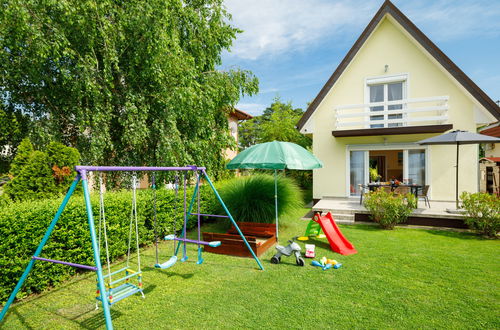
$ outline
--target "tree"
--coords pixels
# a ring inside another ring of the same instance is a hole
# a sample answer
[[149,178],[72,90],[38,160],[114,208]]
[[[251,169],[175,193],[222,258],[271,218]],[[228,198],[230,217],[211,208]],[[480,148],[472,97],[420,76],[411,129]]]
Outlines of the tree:
[[35,199],[48,197],[65,191],[75,176],[74,166],[78,164],[80,160],[80,155],[75,148],[68,147],[56,142],[50,142],[46,148],[47,152],[35,151],[33,146],[29,138],[25,138],[20,144],[12,164],[10,173],[13,178],[10,182],[6,184],[6,192],[9,197],[15,200]]
[[298,108],[294,109],[291,102],[283,103],[278,96],[274,100],[270,107],[266,108],[261,116],[257,116],[250,120],[243,122],[240,126],[240,134],[239,139],[240,143],[240,147],[245,148],[258,143],[268,142],[276,140],[296,143],[304,147],[310,147],[312,142],[310,138],[302,134],[296,129],[296,125],[303,113],[302,109]]
[[55,182],[58,192],[64,192],[74,178],[76,174],[73,168],[80,163],[80,153],[74,148],[68,147],[58,142],[52,142],[47,146],[46,151],[48,158],[49,167],[52,169]]
[[20,113],[16,113],[6,109],[1,99],[0,102],[0,152],[7,151],[3,153],[0,153],[0,173],[7,173],[9,170],[10,164],[16,152],[17,147],[23,138],[27,135],[28,127],[27,117]]
[[33,151],[27,164],[23,166],[19,174],[12,179],[6,186],[5,193],[10,196],[14,200],[29,200],[49,197],[54,195],[57,191],[51,169],[48,165],[49,160],[46,153],[39,151]]
[[34,148],[29,138],[24,138],[18,147],[16,155],[11,164],[10,173],[14,176],[18,176],[21,172],[23,167],[27,165],[34,151]]
[[103,0],[96,1],[54,0],[5,0],[0,11],[0,71],[2,75],[2,95],[8,104],[30,115],[37,134],[36,139],[44,143],[52,139],[77,148],[81,152],[84,162],[106,165],[177,165],[194,164],[206,166],[217,174],[224,166],[223,150],[233,144],[227,125],[227,114],[243,95],[251,95],[258,91],[258,81],[251,72],[237,69],[225,72],[215,70],[221,63],[221,52],[229,49],[239,30],[229,24],[230,16],[224,8],[222,0],[149,0],[125,1]]

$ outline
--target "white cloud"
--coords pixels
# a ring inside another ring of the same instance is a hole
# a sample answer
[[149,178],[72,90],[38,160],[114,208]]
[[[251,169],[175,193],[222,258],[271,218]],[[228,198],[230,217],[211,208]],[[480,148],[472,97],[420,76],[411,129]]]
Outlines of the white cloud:
[[500,35],[500,1],[440,0],[429,3],[413,2],[407,9],[403,8],[403,12],[409,16],[417,26],[421,26],[424,31],[429,31],[433,39],[449,41],[472,36],[495,37]]
[[261,114],[263,110],[267,107],[267,105],[258,103],[238,103],[236,106],[237,109],[244,111],[254,116]]
[[[245,31],[237,36],[230,54],[239,58],[253,60],[268,56],[277,56],[320,44],[324,40],[328,42],[341,42],[348,33],[358,34],[374,15],[381,4],[382,0],[353,1],[348,0],[226,0],[225,5],[234,18],[232,24]],[[454,40],[466,36],[500,36],[500,1],[480,0],[446,0],[412,1],[395,0],[396,5],[434,40]]]
[[302,49],[327,37],[353,26],[367,23],[370,17],[375,11],[377,4],[373,2],[353,3],[346,0],[335,1],[315,0],[228,0],[224,3],[233,17],[233,25],[245,31],[239,34],[232,48],[232,54],[238,57],[246,59],[255,59],[268,55],[277,55],[293,50]]

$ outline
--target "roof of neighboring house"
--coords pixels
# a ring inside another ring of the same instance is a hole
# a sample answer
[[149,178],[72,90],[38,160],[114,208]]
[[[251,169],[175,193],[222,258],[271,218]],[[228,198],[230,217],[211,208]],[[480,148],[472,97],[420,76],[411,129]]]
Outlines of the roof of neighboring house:
[[253,117],[253,116],[241,110],[235,108],[232,110],[234,110],[230,115],[235,117],[239,120],[245,120],[252,119]]
[[485,157],[480,159],[481,160],[488,160],[494,162],[500,162],[500,157]]
[[481,130],[480,129],[480,133],[486,135],[494,137],[500,137],[500,122],[495,122],[497,123],[492,124]]
[[483,91],[455,64],[421,31],[390,1],[386,0],[349,51],[332,75],[309,106],[297,125],[299,130],[303,127],[341,75],[385,15],[389,14],[426,50],[482,105],[496,118],[500,120],[500,107]]

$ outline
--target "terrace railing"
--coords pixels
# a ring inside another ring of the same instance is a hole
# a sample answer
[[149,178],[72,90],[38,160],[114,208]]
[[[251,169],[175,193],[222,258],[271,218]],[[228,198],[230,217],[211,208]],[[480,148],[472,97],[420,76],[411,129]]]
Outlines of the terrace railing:
[[411,126],[436,125],[448,123],[448,104],[449,96],[436,96],[434,97],[418,98],[362,104],[346,105],[339,106],[334,109],[334,130],[344,130],[366,128],[400,127]]

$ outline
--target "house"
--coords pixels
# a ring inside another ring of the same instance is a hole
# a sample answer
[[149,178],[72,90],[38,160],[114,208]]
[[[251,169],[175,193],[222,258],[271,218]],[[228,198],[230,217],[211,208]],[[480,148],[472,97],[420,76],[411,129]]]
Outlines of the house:
[[[232,136],[233,136],[235,140],[237,145],[238,145],[238,125],[240,121],[244,120],[248,120],[253,118],[254,117],[245,112],[238,109],[234,108],[234,111],[231,112],[228,117],[229,128]],[[234,158],[238,153],[238,149],[234,150],[230,149],[226,149],[226,158],[230,160]]]
[[[430,186],[430,198],[436,200],[451,201],[455,198],[455,177],[456,147],[443,145],[421,146],[416,142],[451,130],[460,129],[475,132],[477,128],[500,119],[500,108],[390,1],[385,1],[310,105],[297,125],[301,133],[313,136],[313,153],[324,162],[324,167],[313,172],[313,196],[315,200],[331,197],[349,197],[361,194],[359,185],[370,182],[370,173],[380,175],[383,181],[394,179]],[[460,152],[460,191],[478,192],[478,145],[462,145]]]
[[[496,121],[498,122],[496,122],[481,129],[478,131],[482,134],[494,137],[500,138],[500,122]],[[484,145],[485,157],[496,157],[496,158],[500,157],[500,144],[498,143],[490,143]]]

